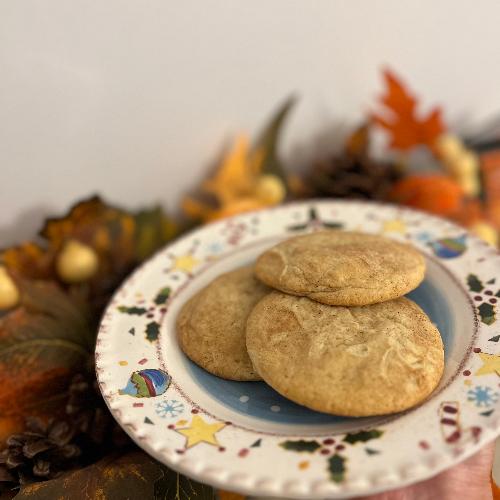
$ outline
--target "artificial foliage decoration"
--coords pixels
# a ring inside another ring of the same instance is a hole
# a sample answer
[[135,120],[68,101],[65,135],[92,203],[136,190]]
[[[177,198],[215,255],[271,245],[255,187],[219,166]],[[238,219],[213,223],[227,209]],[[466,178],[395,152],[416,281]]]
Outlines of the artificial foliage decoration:
[[7,440],[5,449],[0,454],[0,492],[42,480],[56,478],[65,472],[79,466],[94,462],[104,456],[111,448],[115,451],[126,448],[130,449],[131,443],[128,437],[117,424],[107,410],[99,392],[92,367],[94,363],[89,363],[87,369],[73,376],[67,389],[61,392],[63,409],[54,417],[47,419],[27,417],[24,430],[10,436]]
[[389,194],[389,199],[393,202],[425,210],[438,215],[447,216],[452,216],[458,213],[462,207],[463,199],[463,192],[460,186],[450,177],[442,174],[433,173],[431,174],[415,174],[407,176],[396,183],[392,188]]
[[465,195],[472,197],[479,195],[481,190],[480,179],[480,160],[478,155],[474,152],[466,147],[464,143],[458,136],[448,133],[438,137],[432,146],[433,152],[441,162],[444,168],[448,173],[461,187]]
[[441,115],[441,109],[436,107],[423,117],[419,116],[418,99],[411,94],[399,78],[390,69],[383,72],[386,89],[380,101],[384,109],[372,115],[373,121],[388,131],[390,139],[389,148],[406,152],[418,145],[425,145],[431,147],[439,136],[444,133],[445,128]]
[[112,453],[97,462],[82,469],[71,471],[57,479],[41,483],[32,484],[22,488],[19,494],[15,498],[19,500],[33,499],[42,500],[72,500],[76,499],[87,500],[113,500],[123,498],[161,500],[217,500],[216,493],[211,487],[200,484],[176,473],[161,464],[140,450],[136,449],[125,454]]
[[20,300],[20,292],[18,287],[4,266],[0,266],[0,310],[7,310],[12,308],[18,305]]
[[376,160],[370,156],[370,124],[364,124],[355,130],[345,141],[344,148],[342,152],[329,158],[316,161],[305,178],[302,194],[308,197],[360,198],[367,199],[386,200],[393,185],[403,175],[403,169],[401,165],[393,162]]
[[40,231],[41,243],[26,242],[17,247],[6,249],[0,253],[0,262],[14,276],[31,279],[54,281],[74,295],[89,303],[94,313],[99,315],[114,290],[133,268],[176,235],[178,228],[159,206],[133,213],[108,204],[97,196],[76,203],[64,217],[48,219]]
[[[64,216],[48,219],[36,239],[0,251],[0,447],[0,498],[26,499],[122,498],[124,490],[130,498],[233,500],[245,498],[237,494],[216,491],[173,472],[138,449],[114,421],[99,392],[92,365],[98,322],[103,309],[124,278],[145,259],[193,224],[215,220],[243,212],[273,206],[292,198],[358,198],[387,201],[431,212],[460,223],[493,245],[497,245],[500,226],[500,141],[465,141],[446,127],[439,107],[422,114],[418,100],[392,71],[383,72],[386,89],[380,102],[382,108],[349,134],[341,150],[329,158],[315,159],[300,172],[290,173],[279,156],[279,138],[296,99],[286,99],[253,143],[243,134],[237,137],[213,175],[201,184],[200,189],[182,202],[182,210],[190,219],[188,224],[171,219],[160,206],[134,212],[112,205],[95,196],[77,202]],[[163,307],[169,300],[171,288],[159,289],[148,305],[119,304],[118,310],[123,314],[143,316],[153,307]],[[290,231],[340,228],[334,216],[321,221],[313,208],[308,221],[289,226]],[[322,448],[317,440],[288,440],[280,446],[308,457]],[[343,480],[347,460],[338,452],[327,459],[326,472],[335,481]],[[388,133],[387,160],[372,154],[372,135],[376,126]],[[345,435],[344,444],[359,446],[381,434],[377,429]],[[482,323],[489,324],[496,319],[494,307],[486,300],[476,305]],[[152,319],[140,334],[153,343],[158,337],[162,319]],[[425,164],[415,165],[415,152],[423,148],[434,161],[432,169]],[[192,256],[175,264],[179,270],[190,273],[196,259]],[[470,289],[481,293],[485,285],[473,274],[467,281]],[[364,452],[374,454],[378,451],[366,447]]]
[[[290,111],[296,100],[292,97],[285,101],[272,118],[253,147],[245,135],[239,136],[218,167],[214,175],[202,184],[201,191],[196,198],[186,197],[183,201],[183,211],[193,220],[210,221],[230,216],[239,213],[258,209],[278,204],[284,200],[287,194],[287,186],[285,172],[278,154],[277,148],[281,130]],[[203,196],[210,195],[207,201],[202,200]]]
[[91,328],[88,316],[84,306],[79,307],[54,283],[21,280],[19,284],[21,295],[21,301],[18,307],[0,317],[0,379],[2,383],[0,387],[0,444],[12,432],[22,430],[26,416],[50,417],[59,413],[64,404],[65,392],[72,375],[84,367],[93,352],[95,333]]

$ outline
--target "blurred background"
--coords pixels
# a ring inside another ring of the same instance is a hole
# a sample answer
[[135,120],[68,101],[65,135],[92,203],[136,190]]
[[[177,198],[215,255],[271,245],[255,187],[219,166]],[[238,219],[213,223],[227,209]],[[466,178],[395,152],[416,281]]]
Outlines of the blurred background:
[[47,214],[60,213],[77,199],[98,192],[109,200],[132,208],[158,200],[174,211],[183,193],[194,186],[239,130],[253,134],[279,102],[294,91],[300,98],[285,130],[280,149],[289,168],[300,168],[319,148],[336,148],[341,133],[329,133],[350,128],[372,109],[382,89],[381,66],[390,66],[424,96],[426,107],[439,103],[445,110],[446,121],[455,131],[466,132],[483,126],[500,111],[498,23],[500,4],[493,0],[484,0],[474,3],[452,0],[430,1],[389,0],[313,1],[276,0],[251,2],[215,0],[178,2],[121,0],[93,1],[25,0],[0,3],[0,163],[2,171],[0,225],[0,240],[4,246],[32,235]]
[[[186,193],[196,189],[243,130],[253,138],[278,105],[293,93],[298,99],[280,138],[279,152],[288,172],[304,172],[321,157],[342,153],[346,140],[359,124],[379,108],[381,95],[388,90],[381,69],[390,67],[420,96],[424,114],[440,104],[450,143],[440,143],[444,149],[405,158],[418,169],[447,155],[458,144],[454,138],[497,137],[500,112],[500,44],[498,40],[500,9],[499,1],[411,0],[259,0],[249,1],[207,0],[201,1],[71,0],[20,0],[0,3],[0,248],[33,237],[47,216],[66,212],[75,201],[96,194],[131,211],[157,202],[174,215]],[[394,151],[387,148],[388,138],[379,130],[370,146],[372,158],[394,157]],[[324,177],[313,175],[308,184],[294,185],[298,196],[330,194],[316,190]],[[500,228],[500,212],[493,223],[489,214],[478,213],[477,220],[488,220],[487,237]],[[329,176],[345,167],[333,159],[327,166]],[[457,182],[463,178],[449,164],[447,174]],[[408,193],[420,186],[407,186],[402,201],[411,205]],[[276,185],[270,185],[272,199]],[[479,188],[472,195],[479,198]]]

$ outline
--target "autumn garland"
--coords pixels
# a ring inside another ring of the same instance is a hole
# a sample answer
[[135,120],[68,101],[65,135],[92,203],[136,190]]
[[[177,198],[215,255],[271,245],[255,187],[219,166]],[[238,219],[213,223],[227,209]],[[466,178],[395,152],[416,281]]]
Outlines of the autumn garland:
[[[111,295],[127,274],[156,251],[192,225],[278,204],[285,200],[310,197],[349,197],[386,200],[418,208],[450,218],[469,227],[488,242],[497,245],[500,226],[500,155],[497,142],[465,142],[447,130],[439,107],[421,117],[417,100],[393,73],[385,71],[386,90],[380,101],[381,109],[347,137],[343,150],[334,156],[317,159],[300,176],[288,174],[277,153],[281,130],[295,102],[293,98],[283,103],[253,145],[244,135],[238,138],[221,163],[214,176],[203,183],[195,196],[184,198],[182,205],[187,221],[174,221],[159,207],[134,213],[108,204],[96,197],[79,202],[62,218],[49,219],[40,231],[40,240],[4,250],[0,254],[0,413],[0,486],[9,496],[21,498],[43,487],[47,495],[59,496],[62,486],[59,477],[65,471],[65,487],[78,492],[87,477],[94,477],[101,488],[109,495],[123,487],[122,481],[128,481],[127,490],[145,498],[154,497],[155,491],[166,492],[180,484],[209,498],[215,498],[213,490],[178,476],[135,448],[117,427],[96,390],[92,362],[98,319]],[[371,154],[371,138],[374,128],[385,130],[388,138],[388,160],[380,161]],[[413,151],[424,148],[434,169],[413,169]],[[116,475],[117,468],[135,470],[136,475]]]

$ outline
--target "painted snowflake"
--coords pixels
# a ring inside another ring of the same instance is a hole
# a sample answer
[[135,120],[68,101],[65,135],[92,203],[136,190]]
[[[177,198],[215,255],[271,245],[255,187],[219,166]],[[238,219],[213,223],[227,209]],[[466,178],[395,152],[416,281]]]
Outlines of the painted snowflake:
[[415,235],[415,239],[423,243],[427,243],[433,239],[433,235],[429,232],[425,231],[424,232],[420,232]]
[[208,252],[212,254],[217,254],[222,253],[222,252],[224,249],[224,247],[221,242],[217,241],[210,243],[207,248]]
[[156,403],[155,408],[156,413],[162,418],[173,418],[179,416],[183,412],[184,408],[184,404],[176,400],[164,400]]
[[468,400],[472,402],[479,407],[488,407],[492,405],[497,402],[499,397],[498,393],[494,392],[490,387],[476,386],[475,388],[468,391]]

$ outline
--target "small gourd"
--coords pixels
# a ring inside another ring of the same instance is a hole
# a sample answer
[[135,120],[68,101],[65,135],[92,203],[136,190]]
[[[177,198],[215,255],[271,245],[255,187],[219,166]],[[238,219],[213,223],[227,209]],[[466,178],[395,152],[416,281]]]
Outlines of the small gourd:
[[8,273],[5,267],[0,266],[0,310],[7,310],[12,308],[18,305],[20,300],[20,293],[14,281]]
[[56,260],[56,266],[57,274],[63,282],[70,284],[83,283],[93,277],[97,272],[99,263],[97,254],[93,248],[73,239],[66,242],[62,248]]

